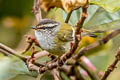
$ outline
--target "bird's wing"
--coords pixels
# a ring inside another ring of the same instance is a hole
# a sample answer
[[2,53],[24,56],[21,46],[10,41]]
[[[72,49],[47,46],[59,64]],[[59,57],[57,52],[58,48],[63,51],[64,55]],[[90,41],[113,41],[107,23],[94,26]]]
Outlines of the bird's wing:
[[[64,29],[60,32],[59,32],[57,36],[58,36],[59,40],[65,42],[72,41],[73,39],[73,30],[71,29],[66,29],[68,30]],[[62,33],[61,34],[61,32],[62,32]]]

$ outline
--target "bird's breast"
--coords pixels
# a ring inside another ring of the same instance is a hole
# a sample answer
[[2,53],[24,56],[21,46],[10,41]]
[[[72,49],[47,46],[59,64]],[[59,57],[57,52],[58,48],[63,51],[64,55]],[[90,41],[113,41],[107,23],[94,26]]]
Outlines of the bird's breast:
[[60,43],[56,42],[56,36],[54,35],[44,34],[40,32],[36,31],[35,30],[35,35],[37,39],[37,40],[39,43],[42,49],[46,50],[51,53],[57,55],[61,55],[67,51],[69,49],[67,48],[65,47],[70,45],[67,45],[70,43]]
[[40,44],[41,48],[46,49],[44,50],[48,50],[54,48],[55,44],[54,36],[48,35],[50,34],[46,34],[36,31],[35,30],[35,35],[39,44]]

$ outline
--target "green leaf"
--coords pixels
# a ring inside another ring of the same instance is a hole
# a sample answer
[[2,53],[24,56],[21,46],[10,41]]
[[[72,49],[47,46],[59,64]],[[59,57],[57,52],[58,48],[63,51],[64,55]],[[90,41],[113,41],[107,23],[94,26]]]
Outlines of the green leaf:
[[48,13],[46,17],[47,18],[55,20],[59,22],[64,22],[62,16],[62,9],[60,8],[54,8],[52,9],[48,12]]
[[[102,8],[95,5],[90,5],[88,9],[88,17],[85,21],[84,26],[84,28],[91,29],[96,28],[96,26],[102,25],[106,23],[107,23],[107,24],[117,20],[120,20],[120,13],[119,15],[120,11],[120,10],[116,12],[112,13],[110,13],[106,11]],[[82,9],[80,9],[73,11],[73,12],[70,19],[69,23],[73,25],[74,26],[80,18],[81,10]],[[66,14],[67,13],[63,12],[63,17],[65,21],[66,15]]]
[[0,80],[7,80],[11,79],[14,80],[11,78],[14,78],[20,74],[23,75],[31,75],[32,77],[32,75],[27,68],[27,67],[24,62],[17,58],[12,56],[13,57],[4,57],[0,58]]
[[120,7],[120,0],[90,0],[89,2],[93,4],[99,5],[99,6],[103,7],[106,11],[110,12],[114,12],[118,10]]
[[66,80],[70,80],[67,75],[63,72],[61,70],[60,74],[62,78],[62,79]]
[[[109,30],[111,31],[111,30],[120,28],[120,10],[117,11],[113,13],[110,13],[106,11],[102,8],[95,5],[90,5],[88,9],[88,17],[85,21],[84,26],[83,24],[83,28],[93,30],[107,30],[108,32],[109,33],[108,29]],[[120,39],[120,36],[116,37],[112,40],[111,41],[113,45],[112,46],[110,42],[108,42],[106,46],[104,46],[106,49],[100,51],[99,49],[97,52],[91,53],[92,54],[96,53],[97,54],[93,56],[89,56],[89,58],[93,63],[96,67],[97,69],[101,70],[105,70],[109,63],[111,63],[111,60],[113,60],[113,57],[111,59],[111,56],[116,56],[115,55],[116,51],[120,45],[119,43]],[[73,12],[70,19],[69,23],[73,25],[74,26],[80,18],[81,13],[81,9],[77,10],[73,11]],[[66,15],[65,11],[64,13],[63,11],[63,17],[65,20]]]
[[32,75],[20,74],[16,76],[15,77],[10,79],[11,80],[36,80],[36,78],[31,76]]
[[89,57],[90,60],[98,70],[103,71],[105,71],[107,66],[108,66],[109,58],[110,60],[110,55],[109,55],[105,53],[109,53],[109,51],[105,51],[107,52],[103,51],[102,54],[103,55],[90,56]]
[[47,71],[41,75],[39,75],[39,80],[54,80],[54,78],[51,73],[51,71]]

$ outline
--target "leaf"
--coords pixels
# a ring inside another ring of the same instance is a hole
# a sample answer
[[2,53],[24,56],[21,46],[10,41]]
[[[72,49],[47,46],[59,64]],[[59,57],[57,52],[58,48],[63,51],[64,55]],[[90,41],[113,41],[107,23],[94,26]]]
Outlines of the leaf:
[[62,5],[61,0],[39,0],[39,4],[40,8],[41,8],[45,11],[49,11],[51,9],[49,8],[59,7],[57,8],[62,8]]
[[66,80],[70,80],[67,75],[63,72],[61,70],[60,74],[62,78],[62,79]]
[[[85,22],[84,24],[84,28],[85,28],[89,29],[94,27],[95,29],[95,27],[103,24],[112,22],[120,19],[120,13],[119,15],[120,11],[120,10],[116,12],[112,13],[110,13],[106,11],[102,8],[95,5],[90,5],[88,9],[88,17]],[[80,9],[73,11],[73,12],[71,16],[70,21],[69,23],[73,25],[74,26],[80,18],[81,10],[82,9]],[[67,13],[63,12],[63,17],[65,21],[66,15],[66,14]]]
[[55,8],[51,9],[48,13],[46,17],[47,18],[55,20],[59,22],[64,22],[63,18],[62,17],[62,9],[58,8]]
[[68,13],[77,8],[85,6],[87,4],[87,0],[61,0],[62,4],[62,6],[67,13]]
[[10,58],[6,57],[2,57],[1,59],[0,57],[0,80],[8,80],[14,78],[18,75],[20,74],[23,75],[27,75],[25,74],[30,75],[31,75],[31,74],[27,68],[27,67],[24,62],[19,59],[15,57],[8,57]]
[[[67,13],[68,13],[77,8],[85,6],[87,2],[87,0],[39,0],[40,4],[40,8],[44,9],[45,11],[49,11],[50,9],[55,7],[64,9]],[[120,6],[120,0],[89,0],[89,3],[93,4],[98,5],[101,7],[103,7],[106,11],[111,12],[115,12],[116,11],[120,8],[119,4]]]
[[40,8],[41,8],[46,11],[49,11],[50,9],[55,7],[64,9],[67,13],[68,13],[77,8],[82,7],[85,5],[86,5],[87,1],[88,0],[39,0]]
[[[110,30],[110,31],[114,29],[118,29],[120,26],[120,10],[117,11],[113,13],[110,13],[106,11],[102,8],[98,6],[94,5],[90,5],[88,9],[88,17],[85,22],[83,26],[83,28],[93,30],[108,30],[106,31]],[[105,45],[103,49],[100,51],[99,49],[98,51],[93,53],[92,51],[91,54],[97,53],[96,54],[95,56],[89,56],[89,58],[93,63],[96,67],[97,69],[101,70],[105,70],[108,65],[108,63],[111,63],[111,58],[112,60],[114,59],[110,57],[112,56],[116,56],[112,54],[115,54],[116,51],[120,45],[119,43],[120,39],[120,36],[118,36],[116,37]],[[70,19],[69,23],[73,25],[74,26],[80,18],[81,10],[80,8],[79,10],[73,11],[73,12]],[[65,20],[66,15],[65,11],[64,13],[63,11],[63,17]],[[113,44],[115,45],[112,45]]]
[[99,6],[103,7],[106,11],[110,12],[114,12],[118,10],[120,7],[120,0],[90,0],[89,2],[93,4],[99,5]]
[[51,73],[51,71],[47,71],[41,75],[40,73],[39,78],[38,80],[54,80],[54,78]]
[[10,79],[11,80],[36,80],[36,78],[31,76],[32,75],[20,74],[16,76],[15,77]]
[[92,62],[97,69],[101,71],[105,71],[107,66],[108,66],[108,63],[111,56],[105,53],[108,53],[110,51],[105,51],[107,52],[103,51],[101,55],[91,56],[89,56],[90,61]]

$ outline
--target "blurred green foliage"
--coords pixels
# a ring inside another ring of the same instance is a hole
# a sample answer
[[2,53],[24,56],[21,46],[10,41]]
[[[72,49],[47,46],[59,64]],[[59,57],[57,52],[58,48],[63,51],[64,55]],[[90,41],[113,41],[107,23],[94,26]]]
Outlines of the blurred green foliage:
[[[30,31],[30,27],[33,23],[34,22],[33,18],[32,13],[31,14],[32,8],[33,0],[0,0],[0,43],[3,43],[9,46],[9,47],[16,48],[20,42],[23,37],[23,35]],[[85,20],[84,28],[92,30],[94,29],[109,30],[115,29],[120,27],[120,10],[114,13],[110,13],[106,11],[103,8],[93,5],[89,7],[88,12],[89,15],[86,21]],[[35,80],[36,76],[35,74],[35,76],[29,72],[24,62],[23,62],[15,57],[4,57],[0,55],[0,80]],[[120,44],[118,44],[120,40],[120,36],[118,36],[111,40],[113,45],[107,46],[111,48],[109,49],[102,50],[98,52],[99,54],[93,56],[89,56],[89,58],[99,71],[105,71],[108,65],[109,65],[113,62],[116,51],[120,45]],[[70,19],[70,24],[75,25],[76,23],[80,18],[81,9],[77,10],[75,10],[72,14],[71,18]],[[120,64],[119,67],[110,75],[109,80],[119,80],[120,76],[119,77],[120,71]],[[58,16],[59,19],[62,18],[60,13],[62,13],[62,12],[64,13],[62,15],[65,20],[66,16],[66,13],[65,13],[60,11],[60,12],[54,14],[54,9],[53,12],[49,12],[48,14],[49,14],[48,16],[54,15],[55,18],[58,14],[61,16]],[[39,60],[42,63],[48,60],[46,59],[48,58],[43,58]],[[43,76],[42,77],[43,79],[46,78],[48,79],[51,75],[45,74],[49,77]],[[108,7],[103,6],[101,7],[105,7],[106,10]],[[105,0],[100,0],[103,1],[107,1]],[[114,1],[116,0],[112,0],[110,1]]]
[[106,11],[113,12],[117,11],[120,7],[120,0],[89,0],[90,2],[90,3],[98,5],[104,8]]
[[[89,5],[88,12],[88,17],[85,21],[84,26],[83,24],[83,28],[90,30],[102,30],[109,31],[106,33],[111,33],[109,32],[115,29],[119,29],[120,27],[120,10],[117,11],[113,13],[108,12],[104,9],[100,7],[95,5],[91,5],[90,7]],[[90,60],[95,66],[99,71],[105,71],[107,69],[108,65],[112,64],[112,62],[113,62],[115,58],[115,54],[118,49],[120,46],[120,35],[117,36],[112,39],[104,46],[103,47],[105,48],[100,49],[99,47],[99,50],[93,49],[94,51],[91,52],[91,54],[95,54],[97,55],[93,55],[88,57]],[[80,18],[81,9],[73,11],[72,15],[71,15],[69,23],[73,25],[77,24],[76,23]],[[109,79],[107,80],[119,80],[120,78],[119,74],[120,67],[117,67],[117,71],[116,69],[113,74],[112,74],[108,77]],[[64,13],[63,11],[63,17],[65,20],[66,15],[65,11]]]
[[0,18],[6,16],[10,16],[23,17],[25,15],[29,15],[32,13],[30,12],[32,9],[33,0],[28,0],[30,1],[26,0],[0,0]]
[[30,1],[24,0],[0,0],[0,42],[5,44],[9,46],[9,47],[16,48],[23,37],[23,35],[29,31],[30,29],[31,24],[32,26],[33,19],[32,10],[33,0],[28,0]]

